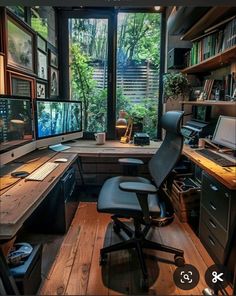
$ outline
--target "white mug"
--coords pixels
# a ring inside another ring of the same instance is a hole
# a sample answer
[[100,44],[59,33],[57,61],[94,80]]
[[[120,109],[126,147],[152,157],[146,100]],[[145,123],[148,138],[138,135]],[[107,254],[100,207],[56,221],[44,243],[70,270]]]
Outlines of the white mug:
[[97,133],[93,134],[95,135],[96,144],[101,145],[105,143],[106,135],[103,131],[102,133]]

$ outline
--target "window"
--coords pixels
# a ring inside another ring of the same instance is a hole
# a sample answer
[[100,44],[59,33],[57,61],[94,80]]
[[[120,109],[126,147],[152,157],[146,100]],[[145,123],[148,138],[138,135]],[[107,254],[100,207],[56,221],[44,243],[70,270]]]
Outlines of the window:
[[71,100],[81,100],[83,105],[83,130],[86,132],[91,132],[106,131],[107,109],[107,70],[108,46],[107,42],[108,26],[108,20],[103,18],[74,18],[69,20],[69,55],[70,79]]
[[117,74],[116,78],[117,92],[117,118],[119,110],[125,110],[134,121],[134,126],[136,126],[137,130],[147,132],[151,138],[156,138],[157,134],[156,130],[157,126],[158,102],[159,72],[160,46],[160,25],[161,15],[157,13],[118,13],[117,60]]

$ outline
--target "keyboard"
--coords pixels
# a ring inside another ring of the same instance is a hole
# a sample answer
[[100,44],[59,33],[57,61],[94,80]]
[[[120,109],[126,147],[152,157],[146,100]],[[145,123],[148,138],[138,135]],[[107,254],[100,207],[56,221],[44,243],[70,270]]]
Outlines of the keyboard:
[[49,162],[47,162],[37,169],[32,173],[25,178],[27,180],[41,181],[45,179],[51,172],[59,166],[59,163]]
[[217,154],[210,150],[206,149],[202,149],[200,150],[195,150],[196,152],[205,157],[213,161],[217,164],[223,167],[225,167],[236,166],[236,161],[232,161],[225,158]]

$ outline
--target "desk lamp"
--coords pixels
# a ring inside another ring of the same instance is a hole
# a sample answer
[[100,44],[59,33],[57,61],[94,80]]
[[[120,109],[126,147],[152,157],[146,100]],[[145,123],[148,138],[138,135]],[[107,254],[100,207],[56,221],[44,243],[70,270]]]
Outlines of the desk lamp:
[[[120,111],[119,112],[119,117],[116,122],[116,128],[120,130],[122,129],[126,129],[125,134],[122,133],[119,133],[120,141],[122,143],[128,143],[130,140],[130,135],[131,137],[133,123],[131,119],[129,117],[128,124],[125,117],[127,116],[127,112],[123,110],[122,110]],[[120,135],[122,134],[122,136]]]

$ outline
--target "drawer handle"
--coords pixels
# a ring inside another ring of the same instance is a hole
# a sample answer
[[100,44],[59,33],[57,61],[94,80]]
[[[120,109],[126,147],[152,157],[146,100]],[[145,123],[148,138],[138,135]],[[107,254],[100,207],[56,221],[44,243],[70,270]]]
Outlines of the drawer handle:
[[209,236],[208,237],[210,242],[214,247],[215,245],[215,243],[213,239]]
[[215,185],[211,184],[210,185],[211,189],[214,191],[218,191],[218,189]]
[[210,202],[210,206],[215,212],[216,210],[216,208],[212,202]]
[[216,225],[214,223],[210,218],[209,221],[209,222],[211,226],[215,229],[216,229]]

